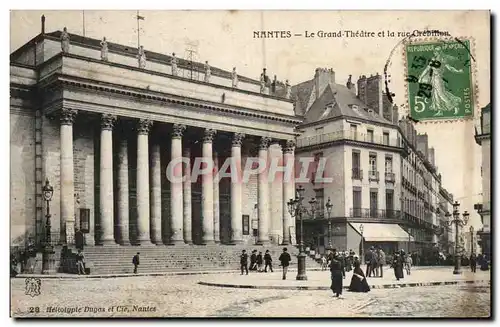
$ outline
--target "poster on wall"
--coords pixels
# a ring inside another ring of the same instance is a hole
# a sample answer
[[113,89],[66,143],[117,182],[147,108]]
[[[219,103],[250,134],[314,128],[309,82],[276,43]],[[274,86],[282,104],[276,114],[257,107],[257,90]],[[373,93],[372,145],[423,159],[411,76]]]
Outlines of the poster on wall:
[[243,235],[249,235],[250,223],[250,219],[249,215],[242,215],[242,221],[243,231]]
[[289,229],[290,236],[290,240],[291,244],[297,244],[296,241],[296,235],[295,226],[290,226]]
[[80,231],[83,233],[89,233],[90,219],[90,209],[80,208]]

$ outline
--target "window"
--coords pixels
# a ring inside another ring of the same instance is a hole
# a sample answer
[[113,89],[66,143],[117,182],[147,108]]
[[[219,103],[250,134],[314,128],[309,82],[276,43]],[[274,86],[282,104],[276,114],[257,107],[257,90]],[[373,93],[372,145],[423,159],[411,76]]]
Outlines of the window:
[[362,205],[362,193],[361,188],[353,188],[353,217],[361,217]]
[[324,133],[324,127],[317,127],[319,128],[315,128],[316,135],[319,135]]
[[389,145],[389,133],[387,132],[383,132],[383,144],[385,145]]
[[375,172],[377,169],[377,158],[376,154],[370,154],[369,157],[369,167],[371,172]]
[[362,171],[360,168],[360,152],[358,151],[353,150],[352,153],[352,178],[362,180]]
[[378,190],[376,189],[371,189],[370,192],[370,217],[377,217],[378,209]]
[[392,173],[392,157],[386,157],[385,160],[385,172],[388,173]]
[[351,124],[350,127],[351,139],[356,140],[357,138],[357,125],[355,124]]
[[324,189],[322,188],[320,189],[315,189],[315,196],[317,203],[316,217],[322,217],[324,213],[325,206],[323,205],[325,204],[324,199]]
[[374,131],[370,129],[368,129],[367,132],[367,140],[368,142],[372,142],[373,144],[374,140]]
[[393,190],[386,190],[386,216],[389,218],[395,218],[394,215],[394,194]]

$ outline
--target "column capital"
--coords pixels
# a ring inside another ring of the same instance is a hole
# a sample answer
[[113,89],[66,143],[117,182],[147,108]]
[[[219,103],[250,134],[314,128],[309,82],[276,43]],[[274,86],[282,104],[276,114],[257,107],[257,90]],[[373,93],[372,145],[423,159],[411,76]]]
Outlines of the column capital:
[[262,150],[267,150],[270,144],[271,140],[271,138],[267,137],[261,137],[260,143],[259,145],[259,149]]
[[70,109],[62,108],[61,110],[60,119],[61,125],[72,125],[78,112],[78,111],[74,109]]
[[212,143],[216,133],[216,130],[212,129],[205,129],[204,131],[203,142],[206,143]]
[[245,134],[241,133],[234,133],[233,135],[232,142],[232,146],[235,147],[241,147],[243,139],[245,138]]
[[117,119],[118,118],[114,115],[110,114],[102,114],[101,117],[101,126],[102,130],[112,130]]
[[287,139],[283,146],[283,152],[286,153],[293,153],[295,148],[296,144],[295,140],[289,139],[288,141]]
[[149,134],[150,131],[153,124],[154,123],[150,120],[146,119],[140,119],[137,126],[138,134]]
[[174,124],[173,127],[172,133],[172,137],[173,139],[177,138],[181,138],[183,134],[184,130],[185,132],[186,126],[184,125],[178,124]]

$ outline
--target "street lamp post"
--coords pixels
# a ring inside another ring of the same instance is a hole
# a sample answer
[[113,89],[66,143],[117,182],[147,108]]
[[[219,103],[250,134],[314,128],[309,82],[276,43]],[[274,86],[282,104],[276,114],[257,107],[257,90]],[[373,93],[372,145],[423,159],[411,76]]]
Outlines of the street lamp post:
[[54,191],[47,178],[45,185],[42,189],[44,198],[46,202],[46,231],[45,242],[43,250],[42,261],[42,274],[51,274],[55,273],[55,252],[54,252],[51,240],[51,221],[50,206],[50,202],[52,198]]
[[408,229],[408,240],[407,251],[409,255],[411,249],[410,248],[411,240],[411,236],[410,229]]
[[[290,214],[294,220],[297,216],[300,221],[300,241],[299,245],[298,266],[298,272],[295,280],[307,280],[306,269],[306,261],[305,263],[306,255],[304,252],[303,235],[303,214],[308,212],[302,203],[304,199],[304,195],[305,189],[300,185],[296,191],[296,199],[290,199],[287,203],[288,210]],[[313,198],[308,202],[311,206],[311,213],[314,217],[315,207],[317,202],[315,198]]]
[[472,226],[470,226],[469,232],[470,230],[471,244],[471,248],[470,253],[471,251],[471,256],[474,252],[474,227]]
[[[450,226],[455,223],[455,264],[453,274],[461,274],[461,257],[459,253],[459,227],[465,226],[467,224],[469,217],[469,213],[466,211],[463,212],[462,217],[460,217],[459,209],[460,205],[457,200],[453,205],[453,212],[452,216],[449,212],[445,215],[448,219],[446,223],[449,227]],[[451,216],[454,218],[450,220]]]
[[362,223],[359,228],[361,233],[361,247],[360,256],[360,260],[362,263],[364,259],[363,255],[364,249],[364,235],[363,237],[364,230],[364,226]]
[[332,236],[331,223],[330,217],[333,206],[333,204],[331,203],[330,196],[325,206],[326,208],[328,220],[328,245],[330,249],[332,248],[332,244],[331,240]]

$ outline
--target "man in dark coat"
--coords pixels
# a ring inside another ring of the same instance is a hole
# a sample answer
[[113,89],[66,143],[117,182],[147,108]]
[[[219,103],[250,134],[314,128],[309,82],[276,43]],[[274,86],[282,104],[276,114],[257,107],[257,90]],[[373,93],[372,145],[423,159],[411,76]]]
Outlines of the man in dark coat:
[[78,275],[82,274],[85,275],[84,260],[84,256],[82,252],[82,250],[78,250],[78,252],[76,256],[76,261],[77,265]]
[[366,268],[366,269],[365,273],[366,277],[371,277],[371,276],[373,272],[373,268],[372,264],[374,260],[374,249],[372,246],[367,252],[365,256]]
[[262,252],[259,251],[259,255],[258,253],[256,261],[257,265],[257,268],[258,272],[262,272],[263,270],[263,257]]
[[264,271],[267,272],[267,267],[269,267],[271,272],[273,272],[272,263],[272,258],[270,254],[269,250],[266,250],[266,252],[264,256],[265,267]]
[[134,266],[134,274],[138,273],[137,272],[138,267],[140,263],[139,257],[140,253],[141,252],[137,252],[136,256],[135,254],[132,261],[132,262]]
[[240,257],[240,261],[241,275],[243,275],[243,272],[246,271],[246,275],[248,275],[248,255],[246,252],[246,250],[242,250],[242,253]]
[[336,253],[336,249],[333,249],[333,255],[330,263],[331,281],[331,288],[336,297],[340,297],[342,293],[343,283],[343,278],[342,271],[343,269],[342,260],[338,254]]
[[394,253],[393,264],[395,276],[398,281],[402,278],[404,278],[403,268],[404,266],[404,253],[398,252]]
[[252,270],[257,270],[257,262],[256,264],[257,258],[257,250],[253,250],[251,255],[250,258],[250,269],[248,270],[254,271]]
[[477,258],[475,253],[472,253],[470,256],[469,260],[471,269],[471,272],[475,273],[476,272],[477,264]]
[[286,280],[286,276],[290,262],[291,262],[291,257],[289,253],[287,252],[287,248],[283,248],[283,251],[280,256],[278,260],[279,260],[281,264],[280,264],[283,268],[283,275],[282,279],[285,280]]

